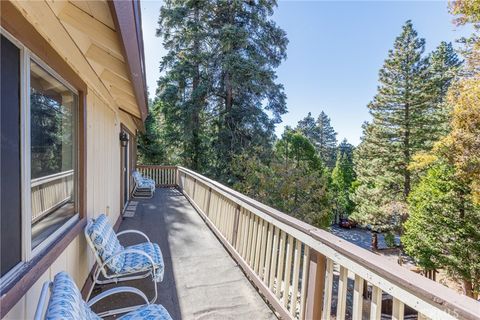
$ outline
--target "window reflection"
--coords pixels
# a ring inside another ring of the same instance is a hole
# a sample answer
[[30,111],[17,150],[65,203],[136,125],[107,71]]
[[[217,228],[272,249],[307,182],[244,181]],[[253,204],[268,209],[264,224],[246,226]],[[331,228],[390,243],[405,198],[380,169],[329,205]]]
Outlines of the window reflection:
[[30,122],[31,142],[32,230],[32,249],[69,220],[76,213],[75,202],[75,118],[78,98],[74,93],[32,60],[31,64],[30,87]]

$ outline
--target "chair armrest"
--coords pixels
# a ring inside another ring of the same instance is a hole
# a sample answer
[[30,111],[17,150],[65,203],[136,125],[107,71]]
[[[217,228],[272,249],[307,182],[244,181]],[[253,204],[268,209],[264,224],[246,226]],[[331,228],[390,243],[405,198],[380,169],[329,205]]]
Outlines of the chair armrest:
[[130,229],[129,230],[125,230],[117,233],[116,235],[119,236],[125,234],[131,233],[135,233],[140,235],[144,237],[147,241],[147,242],[151,242],[148,236],[144,233],[138,230]]
[[46,303],[46,299],[51,283],[50,281],[46,281],[43,285],[42,288],[38,303],[34,317],[34,320],[41,320],[44,312],[44,310]]
[[94,297],[89,301],[88,300],[87,305],[90,307],[99,301],[105,298],[114,294],[121,293],[130,293],[135,294],[139,296],[144,300],[146,304],[149,304],[148,298],[146,296],[143,292],[136,288],[132,287],[122,286],[123,287],[119,287],[113,288],[101,293],[98,295]]

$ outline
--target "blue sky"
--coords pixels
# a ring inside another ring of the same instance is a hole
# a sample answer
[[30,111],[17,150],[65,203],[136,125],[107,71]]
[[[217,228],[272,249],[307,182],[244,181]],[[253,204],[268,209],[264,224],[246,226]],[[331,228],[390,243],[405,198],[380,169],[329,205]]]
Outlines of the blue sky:
[[[426,38],[426,51],[431,51],[443,40],[452,42],[469,32],[466,28],[456,27],[452,24],[452,17],[448,12],[448,3],[444,1],[280,1],[273,18],[286,32],[290,42],[287,51],[288,57],[278,69],[278,82],[284,83],[289,113],[283,116],[283,121],[277,128],[277,134],[281,133],[285,125],[293,126],[310,112],[316,117],[323,110],[329,115],[333,126],[338,133],[338,141],[347,138],[352,144],[358,144],[360,140],[362,123],[371,119],[366,106],[376,93],[378,72],[404,22],[410,18],[421,37]],[[161,39],[155,37],[159,9],[162,2],[150,1],[142,1],[142,13],[147,75],[147,82],[151,96],[153,96],[159,74],[159,62],[165,52],[161,44]]]

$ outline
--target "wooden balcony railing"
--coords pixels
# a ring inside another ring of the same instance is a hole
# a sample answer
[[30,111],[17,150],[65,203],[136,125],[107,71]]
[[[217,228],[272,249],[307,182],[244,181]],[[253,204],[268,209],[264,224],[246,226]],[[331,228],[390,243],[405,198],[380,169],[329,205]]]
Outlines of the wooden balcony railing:
[[[176,184],[237,262],[282,319],[329,319],[336,315],[336,319],[345,319],[347,315],[353,319],[380,319],[388,314],[393,319],[415,318],[422,319],[480,319],[480,303],[426,278],[414,273],[383,257],[359,247],[327,232],[316,228],[276,210],[188,169],[179,167],[149,166],[140,168],[149,170],[143,172],[158,181],[158,186],[170,186]],[[166,176],[170,178],[155,178]]]
[[173,166],[165,166],[143,165],[138,165],[137,170],[143,175],[148,177],[156,182],[157,187],[172,187],[177,186],[176,178],[177,172],[177,167]]
[[43,177],[31,180],[32,222],[35,222],[56,208],[60,206],[70,199],[72,195],[74,185],[74,174],[73,170],[66,171]]

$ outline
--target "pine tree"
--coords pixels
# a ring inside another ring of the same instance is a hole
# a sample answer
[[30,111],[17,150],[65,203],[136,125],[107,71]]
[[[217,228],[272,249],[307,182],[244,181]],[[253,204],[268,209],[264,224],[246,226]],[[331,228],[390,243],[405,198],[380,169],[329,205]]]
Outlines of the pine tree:
[[[277,26],[271,18],[274,9],[277,5],[276,1],[272,0],[258,2],[221,0],[217,2],[210,25],[214,31],[212,40],[215,57],[212,74],[215,78],[214,84],[215,104],[218,131],[217,138],[213,144],[216,156],[215,171],[217,178],[228,183],[232,183],[231,165],[235,155],[242,154],[245,149],[258,147],[271,148],[274,138],[274,125],[281,121],[281,115],[286,112],[286,99],[282,85],[276,82],[276,74],[275,70],[286,57],[286,47],[288,42],[285,32]],[[273,118],[268,117],[266,110],[272,114]]]
[[297,130],[302,133],[305,137],[307,137],[314,146],[317,144],[320,139],[319,128],[318,129],[314,116],[313,118],[310,111],[307,116],[298,122],[296,129]]
[[176,164],[168,161],[167,159],[167,150],[172,147],[164,145],[164,138],[162,135],[162,130],[163,124],[161,110],[161,102],[157,100],[156,102],[149,101],[149,112],[145,122],[145,131],[139,134],[137,143],[138,153],[138,162],[142,164]]
[[352,171],[353,169],[353,155],[355,148],[352,144],[350,144],[346,138],[344,138],[337,148],[337,154],[339,153],[345,156],[348,163],[352,164]]
[[162,109],[167,130],[165,135],[166,143],[178,145],[182,164],[199,171],[206,166],[205,162],[208,157],[206,153],[209,140],[207,130],[208,126],[206,113],[208,106],[206,98],[212,85],[208,75],[212,57],[208,43],[208,38],[211,31],[208,22],[212,6],[212,2],[208,0],[184,1],[178,0],[167,0],[160,11],[159,26],[156,35],[163,38],[163,47],[169,51],[163,58],[159,69],[165,73],[158,82],[157,96],[162,102]]
[[[282,85],[277,83],[275,70],[286,56],[287,39],[285,33],[271,19],[276,1],[251,2],[198,0],[194,1],[167,0],[161,10],[157,35],[161,36],[168,52],[161,62],[161,71],[165,72],[158,82],[157,97],[161,100],[164,119],[166,144],[176,144],[175,154],[183,165],[213,176],[223,182],[232,184],[236,178],[231,172],[232,158],[248,149],[262,149],[261,154],[268,154],[274,142],[274,125],[281,120],[281,115],[286,112],[285,96]],[[274,116],[269,116],[266,111]]]
[[[430,149],[440,136],[440,130],[431,128],[440,126],[440,117],[434,122],[432,116],[439,114],[439,110],[443,107],[441,102],[445,93],[443,87],[448,84],[447,77],[438,75],[431,70],[443,69],[429,64],[429,59],[423,57],[425,40],[418,37],[410,20],[403,27],[400,35],[395,40],[394,49],[389,51],[388,57],[379,73],[379,84],[378,92],[368,107],[373,118],[372,122],[365,126],[363,140],[357,151],[356,158],[356,169],[359,184],[354,197],[356,204],[355,218],[364,223],[369,223],[382,230],[395,228],[401,229],[402,220],[407,217],[406,201],[415,178],[408,167],[413,155]],[[447,58],[441,47],[429,57],[431,61],[453,61],[453,67],[457,66],[456,59]]]
[[334,197],[336,216],[337,222],[340,217],[349,216],[353,210],[353,202],[350,195],[352,191],[352,185],[355,180],[355,174],[353,166],[353,146],[344,139],[338,148],[336,165],[332,172],[332,185],[334,193]]
[[[453,81],[458,74],[462,65],[462,63],[455,51],[451,43],[441,42],[439,46],[429,55],[428,60],[431,86],[434,91],[431,103],[433,112],[430,118],[430,126],[425,130],[430,130],[429,135],[430,137],[437,138],[446,135],[449,131],[449,121],[452,110],[451,105],[447,103],[446,98],[447,92]],[[429,143],[435,142],[434,140]]]
[[337,134],[333,128],[330,123],[330,118],[322,111],[316,121],[318,134],[318,138],[316,146],[321,158],[329,169],[335,167],[336,155],[336,151],[337,143],[336,136]]

